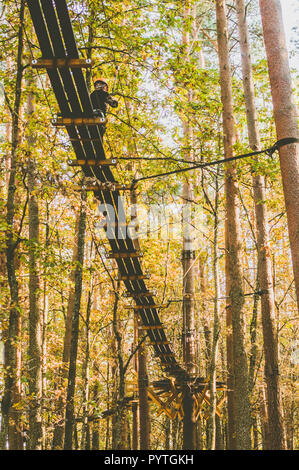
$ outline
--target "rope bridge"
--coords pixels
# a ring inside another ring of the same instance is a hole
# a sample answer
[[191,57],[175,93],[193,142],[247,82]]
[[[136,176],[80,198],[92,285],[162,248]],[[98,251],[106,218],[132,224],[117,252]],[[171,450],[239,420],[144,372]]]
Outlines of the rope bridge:
[[[139,315],[142,322],[142,328],[146,331],[155,354],[160,360],[162,368],[169,378],[153,382],[149,388],[149,398],[159,406],[160,412],[164,412],[171,418],[183,415],[182,404],[184,393],[184,384],[189,384],[192,388],[196,412],[199,418],[202,404],[208,401],[208,391],[209,385],[206,379],[192,376],[178,363],[166,335],[164,328],[157,311],[159,307],[155,302],[153,294],[146,286],[146,280],[149,276],[143,272],[140,260],[141,256],[138,240],[131,239],[129,226],[126,222],[125,210],[119,193],[123,188],[115,179],[110,167],[116,164],[116,159],[106,159],[100,131],[102,122],[101,118],[95,117],[83,71],[83,69],[91,66],[93,62],[88,59],[80,59],[68,10],[66,0],[27,0],[27,2],[42,54],[41,58],[32,60],[32,68],[46,68],[60,111],[59,116],[52,121],[53,125],[65,126],[77,159],[71,164],[81,166],[85,178],[96,178],[99,184],[90,188],[105,209],[104,213],[107,224],[105,228],[111,248],[108,258],[115,259],[119,272],[119,280],[124,282],[128,297],[134,298],[135,304],[134,310]],[[224,385],[217,382],[217,389],[224,392]],[[109,210],[112,206],[114,210],[114,220],[112,220]]]

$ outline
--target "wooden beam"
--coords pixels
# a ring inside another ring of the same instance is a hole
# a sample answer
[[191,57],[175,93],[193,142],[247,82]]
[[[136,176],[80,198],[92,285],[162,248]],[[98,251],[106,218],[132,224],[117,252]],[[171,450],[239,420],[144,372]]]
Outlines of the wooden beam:
[[141,310],[149,310],[154,309],[165,308],[169,305],[165,304],[153,304],[151,305],[145,305],[127,306],[124,308],[128,309],[132,309],[136,311]]
[[166,407],[160,398],[155,394],[154,390],[150,387],[148,387],[148,393],[152,400],[161,408],[162,408],[166,415],[171,419],[173,419],[173,413],[170,409]]
[[152,345],[165,345],[170,344],[169,341],[161,341],[157,340],[159,341],[150,341],[149,344]]
[[132,187],[129,185],[120,184],[116,183],[112,183],[108,182],[110,183],[100,183],[89,185],[84,185],[84,188],[81,188],[87,191],[131,191]]
[[77,137],[79,138],[70,138],[68,139],[72,142],[103,142],[103,139],[101,138],[83,138]]
[[171,394],[171,395],[168,399],[165,404],[166,407],[169,407],[174,400],[178,397],[179,393],[179,392],[177,389],[175,392]]
[[167,353],[158,351],[157,350],[156,355],[161,356],[173,356],[174,354],[173,352]]
[[94,64],[94,60],[89,59],[69,58],[51,58],[49,59],[40,58],[36,59],[32,59],[31,64],[32,68],[37,69],[45,68],[49,69],[58,68],[64,68],[68,67],[73,68],[91,68]]
[[130,281],[137,280],[150,279],[150,274],[132,275],[127,274],[129,275],[122,275],[117,277],[116,280],[121,281]]
[[57,117],[51,120],[52,124],[52,125],[56,127],[65,126],[76,125],[74,126],[85,125],[93,126],[105,124],[107,120],[101,117],[77,117],[73,118],[69,117]]
[[158,329],[162,329],[164,328],[162,324],[158,324],[156,325],[150,325],[142,326],[138,327],[138,329],[143,330],[149,330],[154,329],[152,330]]
[[176,407],[177,405],[177,411],[175,415],[175,416],[178,415],[181,420],[182,420],[184,416],[184,412],[182,404],[184,397],[184,393],[182,393],[180,398],[177,402]]
[[156,295],[156,291],[147,291],[138,293],[132,292],[127,291],[124,295],[127,298],[137,298],[150,297],[154,297]]
[[116,253],[110,252],[106,254],[106,258],[110,259],[127,258],[139,258],[143,256],[143,253],[140,251],[137,251],[133,252],[118,252]]
[[210,385],[205,385],[205,386],[202,393],[199,393],[197,397],[196,396],[197,409],[197,413],[195,417],[195,421],[197,421],[201,415],[202,403],[203,405],[204,398],[209,386]]
[[98,160],[90,159],[86,160],[82,159],[83,160],[73,160],[69,163],[71,167],[72,166],[87,166],[85,165],[92,166],[100,167],[103,166],[115,166],[117,163],[117,159],[112,159]]

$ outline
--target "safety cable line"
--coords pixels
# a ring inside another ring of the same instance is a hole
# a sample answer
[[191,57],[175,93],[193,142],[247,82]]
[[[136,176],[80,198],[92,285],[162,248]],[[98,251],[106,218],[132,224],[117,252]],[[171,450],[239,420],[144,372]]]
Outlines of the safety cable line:
[[248,153],[224,159],[207,162],[199,164],[186,168],[171,171],[147,176],[132,180],[132,188],[134,188],[138,182],[151,179],[167,176],[180,173],[186,172],[197,169],[202,169],[207,167],[229,162],[234,161],[248,157],[257,155],[262,154],[267,154],[272,157],[273,153],[281,147],[290,144],[295,143],[299,143],[299,139],[291,137],[278,140],[272,147],[259,151],[255,151]]

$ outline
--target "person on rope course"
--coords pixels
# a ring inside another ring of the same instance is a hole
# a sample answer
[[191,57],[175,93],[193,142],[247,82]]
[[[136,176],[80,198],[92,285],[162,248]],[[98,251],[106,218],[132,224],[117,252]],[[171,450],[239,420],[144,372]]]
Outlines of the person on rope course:
[[[118,101],[112,98],[108,91],[108,85],[106,81],[101,78],[97,78],[94,82],[94,91],[91,93],[90,97],[95,115],[103,118],[104,119],[106,118],[107,108],[107,104],[113,108],[118,108]],[[104,134],[106,129],[105,122],[101,127],[101,138]]]

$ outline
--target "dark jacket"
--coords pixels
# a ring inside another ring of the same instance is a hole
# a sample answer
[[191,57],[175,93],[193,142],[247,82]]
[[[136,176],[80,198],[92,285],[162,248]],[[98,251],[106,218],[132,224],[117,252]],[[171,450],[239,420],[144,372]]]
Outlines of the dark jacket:
[[118,102],[114,99],[113,99],[109,93],[105,91],[100,89],[101,90],[94,90],[91,94],[90,96],[93,107],[93,109],[97,109],[100,110],[106,117],[107,108],[107,104],[114,108],[118,107]]

